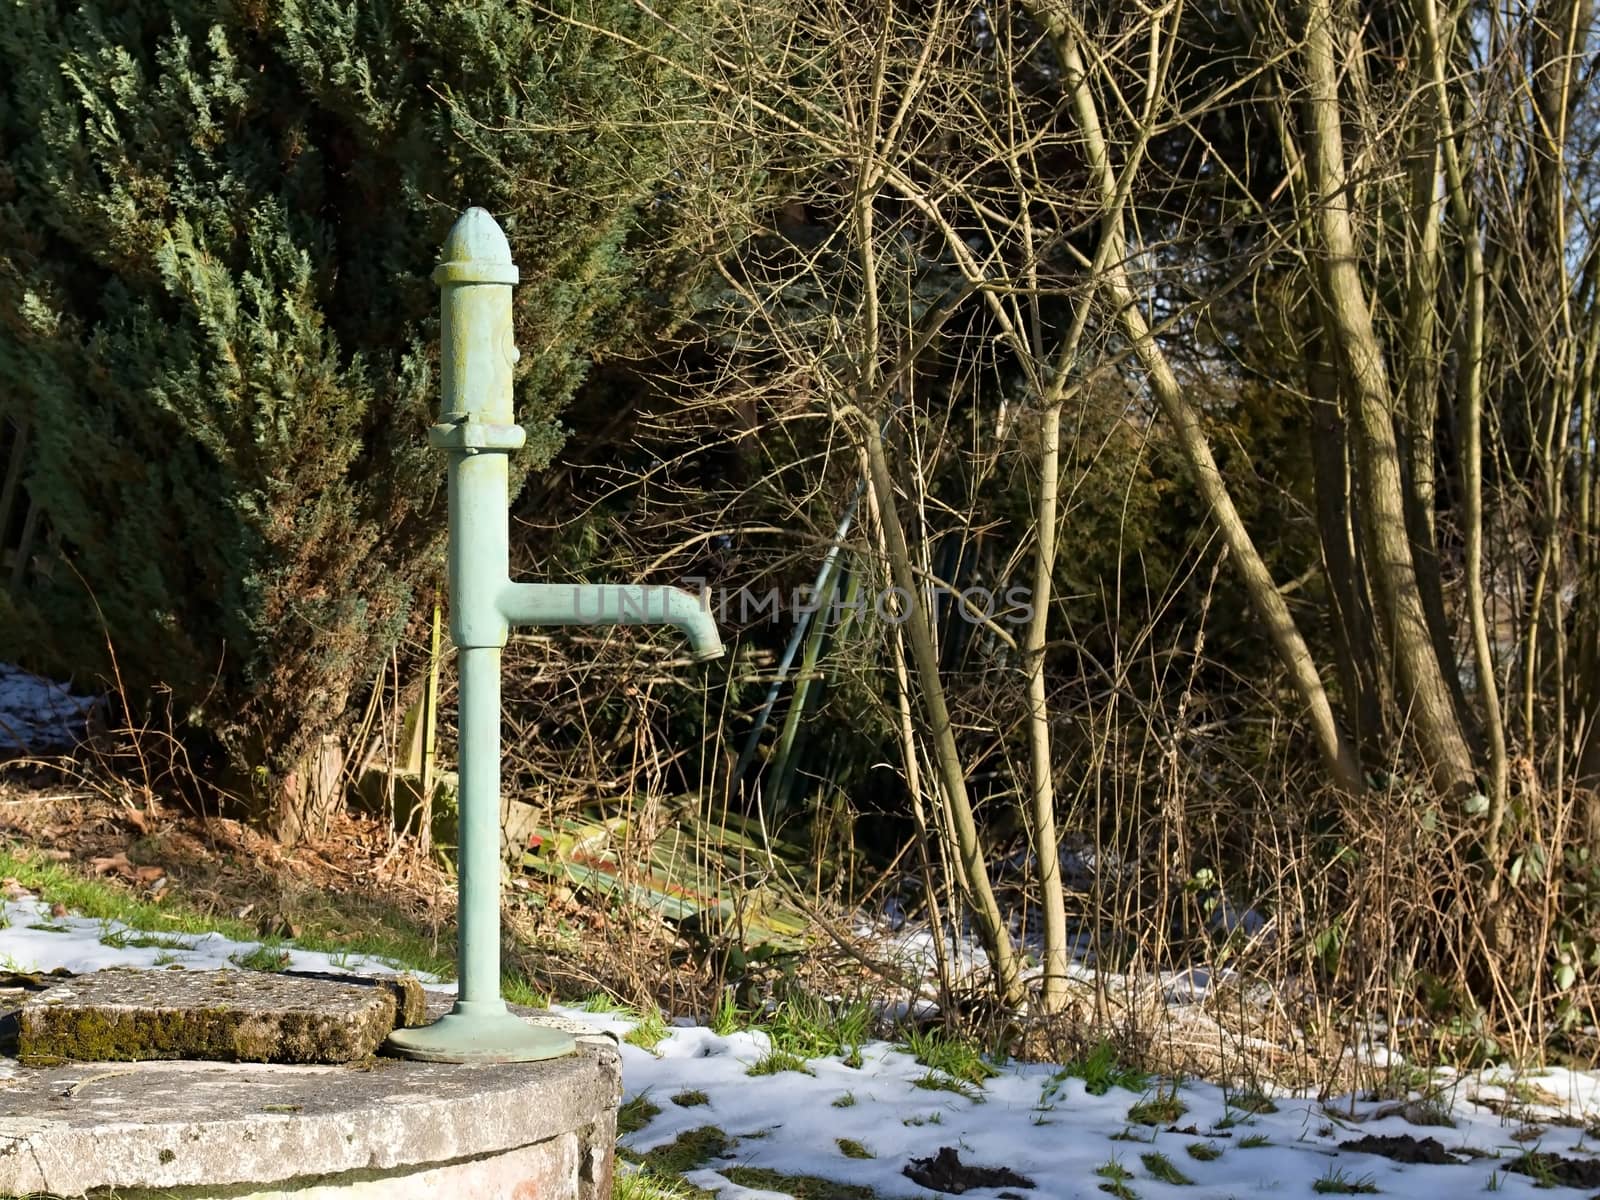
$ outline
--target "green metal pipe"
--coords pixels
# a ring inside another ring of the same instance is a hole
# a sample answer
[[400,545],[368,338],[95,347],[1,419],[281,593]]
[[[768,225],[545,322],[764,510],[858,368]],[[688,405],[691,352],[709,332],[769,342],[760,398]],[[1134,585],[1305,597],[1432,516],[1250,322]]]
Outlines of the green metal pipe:
[[442,410],[440,423],[430,429],[430,443],[448,453],[450,631],[458,650],[459,701],[458,1000],[449,1014],[427,1027],[395,1031],[388,1047],[406,1057],[449,1062],[531,1061],[571,1053],[576,1045],[567,1033],[526,1023],[508,1010],[500,994],[500,659],[512,625],[674,625],[684,631],[698,660],[719,657],[723,648],[714,623],[699,598],[676,588],[636,586],[514,583],[509,579],[508,454],[524,445],[525,433],[513,420],[513,370],[519,355],[513,340],[511,290],[519,278],[503,233],[488,212],[472,207],[453,225],[432,279],[442,288]]
[[680,589],[662,586],[622,585],[586,585],[511,583],[499,599],[499,608],[512,626],[585,625],[674,625],[687,637],[695,660],[708,661],[721,657],[724,651],[714,620],[698,597]]
[[499,900],[500,896],[500,696],[501,650],[489,647],[472,647],[458,651],[459,708],[458,785],[460,799],[458,881],[460,891],[458,912],[459,944],[458,999],[462,1004],[500,1004]]

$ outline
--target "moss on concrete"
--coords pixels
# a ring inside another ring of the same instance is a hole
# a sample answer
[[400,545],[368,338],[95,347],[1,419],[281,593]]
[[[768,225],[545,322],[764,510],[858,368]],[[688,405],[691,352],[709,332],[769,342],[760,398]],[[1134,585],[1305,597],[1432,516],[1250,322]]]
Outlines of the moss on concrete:
[[361,1022],[329,1021],[311,1013],[288,1012],[268,1021],[228,1008],[121,1013],[65,1008],[49,1011],[45,1020],[22,1037],[19,1058],[29,1065],[66,1061],[140,1061],[158,1059],[300,1063],[336,1063],[366,1057],[393,1026],[393,1015],[376,1008]]
[[354,989],[278,978],[270,985],[222,971],[205,980],[166,975],[132,978],[121,972],[105,972],[41,994],[24,1005],[19,1018],[18,1058],[32,1066],[69,1061],[139,1061],[169,1059],[294,1063],[346,1063],[371,1056],[395,1025],[396,994],[387,988]]
[[396,999],[395,1028],[414,1028],[428,1023],[426,994],[421,982],[413,975],[403,974],[381,982],[390,988]]

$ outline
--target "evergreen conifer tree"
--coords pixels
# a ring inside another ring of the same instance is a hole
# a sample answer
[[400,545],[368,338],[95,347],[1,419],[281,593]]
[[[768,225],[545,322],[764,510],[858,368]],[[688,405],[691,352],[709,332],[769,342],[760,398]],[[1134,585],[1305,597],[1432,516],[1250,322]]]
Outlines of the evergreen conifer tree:
[[437,293],[427,276],[450,222],[469,203],[488,207],[506,226],[524,283],[515,292],[521,361],[517,410],[531,437],[513,470],[537,469],[560,444],[557,416],[599,353],[645,320],[640,229],[663,220],[658,199],[675,168],[661,119],[692,96],[669,62],[683,51],[671,27],[696,20],[695,0],[664,0],[650,19],[625,0],[564,0],[579,20],[566,23],[499,0],[14,0],[0,14],[0,382],[33,430],[28,486],[60,540],[64,564],[0,607],[0,648],[48,669],[102,668],[108,639],[126,685],[170,687],[180,718],[279,791],[340,722],[403,628],[420,584],[438,576],[444,527],[443,462],[425,443],[437,404]]

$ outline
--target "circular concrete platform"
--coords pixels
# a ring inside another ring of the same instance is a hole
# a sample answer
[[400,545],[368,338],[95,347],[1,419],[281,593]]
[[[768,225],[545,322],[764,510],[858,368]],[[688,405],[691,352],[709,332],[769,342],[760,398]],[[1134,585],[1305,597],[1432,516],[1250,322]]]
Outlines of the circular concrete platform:
[[[182,1061],[83,1063],[36,1069],[5,1062],[0,1085],[0,1196],[41,1192],[70,1197],[113,1188],[120,1200],[176,1194],[187,1200],[362,1197],[407,1200],[447,1196],[460,1200],[602,1200],[610,1196],[616,1113],[621,1094],[620,1055],[608,1038],[581,1036],[577,1055],[542,1062],[485,1066],[430,1063],[381,1058],[342,1067]],[[531,1020],[571,1028],[570,1023],[535,1013]]]

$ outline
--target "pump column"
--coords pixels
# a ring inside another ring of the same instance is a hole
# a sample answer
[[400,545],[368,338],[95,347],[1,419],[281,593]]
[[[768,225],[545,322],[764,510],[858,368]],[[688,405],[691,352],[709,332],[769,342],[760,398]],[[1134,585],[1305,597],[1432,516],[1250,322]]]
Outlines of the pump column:
[[388,1048],[410,1058],[452,1062],[515,1062],[557,1057],[575,1051],[574,1039],[561,1031],[529,1024],[509,1012],[500,994],[500,671],[509,626],[498,602],[509,586],[508,511],[508,454],[524,445],[525,431],[514,422],[512,372],[519,355],[514,343],[511,292],[519,277],[503,233],[487,211],[472,207],[452,227],[432,280],[441,287],[442,420],[430,430],[430,444],[448,452],[450,631],[458,652],[459,701],[459,893],[458,1000],[450,1013],[427,1027],[395,1031]]

